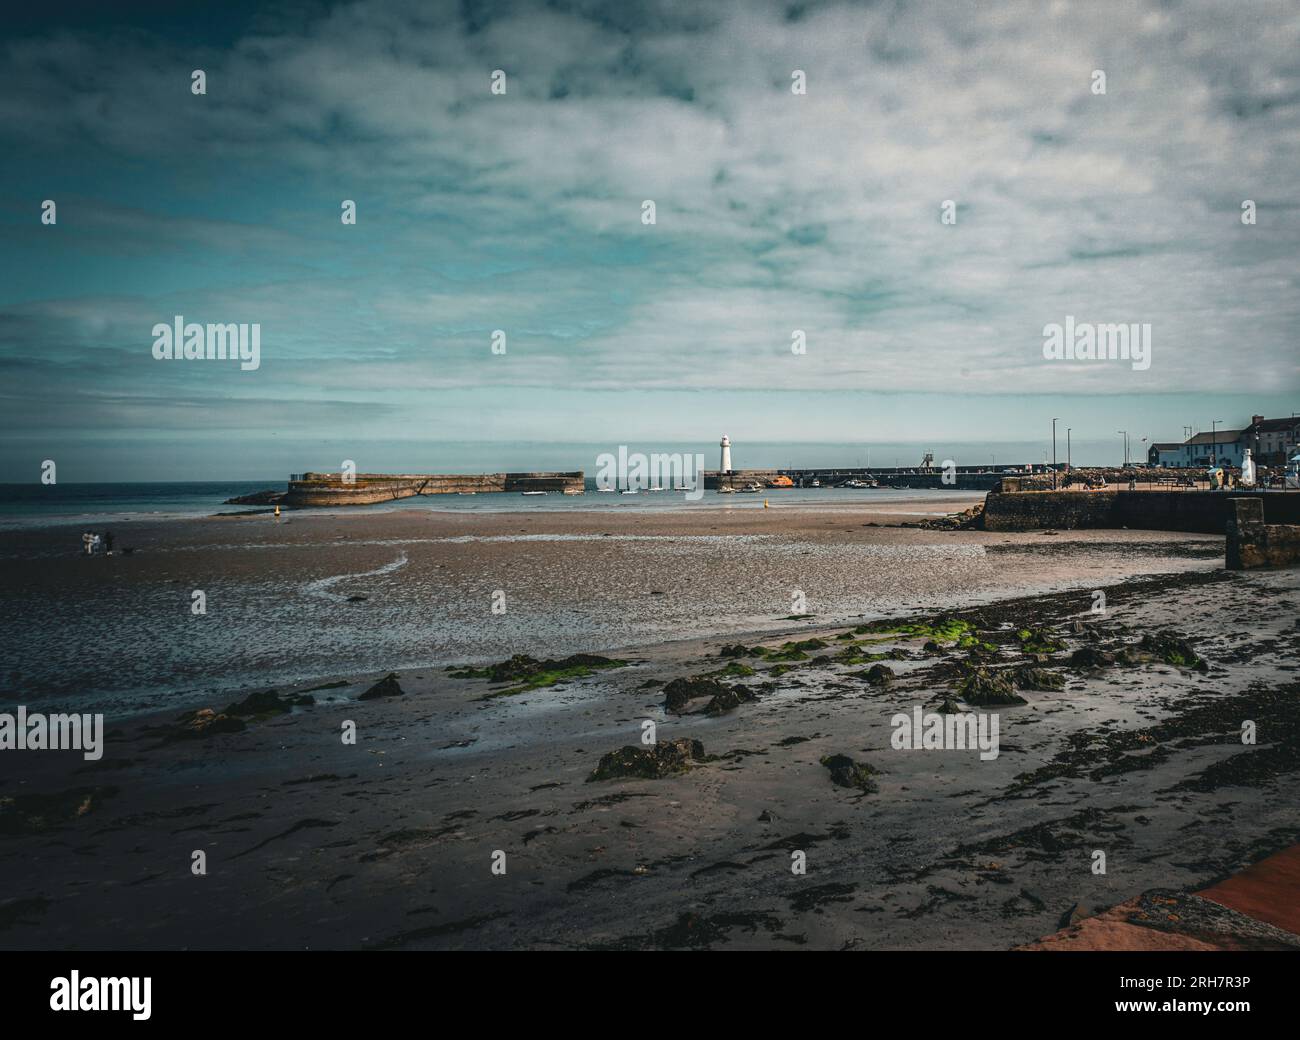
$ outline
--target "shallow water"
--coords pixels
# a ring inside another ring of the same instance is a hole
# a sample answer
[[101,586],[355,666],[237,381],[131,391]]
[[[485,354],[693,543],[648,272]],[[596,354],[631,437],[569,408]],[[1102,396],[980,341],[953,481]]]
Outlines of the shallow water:
[[[943,606],[1205,564],[1178,554],[1178,541],[1130,551],[1115,542],[1152,536],[1128,534],[1046,556],[1038,546],[997,545],[985,536],[920,535],[892,529],[761,534],[520,533],[367,538],[371,524],[325,519],[280,530],[281,541],[260,527],[233,521],[159,526],[166,535],[135,555],[87,558],[61,548],[57,531],[1,554],[0,617],[7,643],[0,703],[46,702],[121,715],[167,707],[221,706],[241,689],[501,659],[515,653],[550,656],[623,647],[638,649],[674,639],[798,628],[801,597],[806,618],[818,624]],[[206,615],[190,611],[196,588],[206,595]],[[505,613],[491,609],[497,592],[505,594]]]

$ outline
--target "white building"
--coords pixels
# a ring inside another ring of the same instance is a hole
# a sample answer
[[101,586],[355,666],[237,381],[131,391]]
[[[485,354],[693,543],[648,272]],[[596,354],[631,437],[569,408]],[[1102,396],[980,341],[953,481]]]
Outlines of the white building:
[[721,453],[720,470],[723,474],[732,471],[731,454],[731,443],[727,435],[723,435],[720,442]]

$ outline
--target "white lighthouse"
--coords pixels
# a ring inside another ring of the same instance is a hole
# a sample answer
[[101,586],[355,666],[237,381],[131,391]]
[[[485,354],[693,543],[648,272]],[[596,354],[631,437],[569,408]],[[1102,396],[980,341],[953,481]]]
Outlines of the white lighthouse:
[[731,443],[727,435],[723,435],[720,442],[721,451],[720,470],[723,474],[730,472],[732,468],[731,457]]

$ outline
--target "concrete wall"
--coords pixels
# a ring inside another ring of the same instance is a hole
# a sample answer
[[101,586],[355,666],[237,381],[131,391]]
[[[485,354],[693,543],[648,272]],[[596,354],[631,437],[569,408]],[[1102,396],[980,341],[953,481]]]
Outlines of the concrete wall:
[[1225,534],[1234,498],[1260,498],[1269,523],[1300,524],[1300,494],[1283,492],[1141,491],[1109,490],[1105,491],[1033,491],[990,493],[985,500],[984,522],[985,530],[1006,531],[1088,528],[1127,528]]
[[283,503],[291,507],[311,507],[371,504],[433,494],[544,491],[555,493],[584,490],[584,475],[582,471],[567,472],[507,473],[464,475],[451,474],[409,475],[357,474],[354,482],[345,483],[338,474],[306,473],[299,479],[290,481]]
[[1300,526],[1292,524],[1269,524],[1264,522],[1264,504],[1257,499],[1237,498],[1233,503],[1234,508],[1228,520],[1225,565],[1227,569],[1236,570],[1300,565]]

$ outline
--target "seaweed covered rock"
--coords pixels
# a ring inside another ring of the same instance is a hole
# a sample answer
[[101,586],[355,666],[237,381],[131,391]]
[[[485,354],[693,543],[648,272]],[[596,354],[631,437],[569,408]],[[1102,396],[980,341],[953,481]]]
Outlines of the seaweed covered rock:
[[401,688],[396,673],[390,673],[361,694],[358,699],[364,701],[396,696],[403,696],[405,691]]
[[746,687],[741,686],[725,687],[723,691],[713,696],[703,710],[704,714],[710,716],[718,716],[734,709],[742,704],[757,700],[757,695]]
[[281,697],[276,690],[271,689],[251,694],[242,700],[228,705],[221,714],[246,717],[267,717],[288,713],[295,705],[310,705],[315,703],[315,699],[307,694]]
[[895,673],[885,665],[877,663],[860,676],[866,680],[869,684],[878,686],[887,684],[895,679]]
[[723,658],[737,658],[753,656],[761,656],[763,648],[759,647],[750,648],[740,644],[724,644],[719,652],[719,656]]
[[1031,654],[1051,654],[1065,649],[1065,645],[1052,631],[1042,628],[1036,629],[1022,629],[1017,631],[1017,636],[1020,642],[1022,651]]
[[1060,673],[1032,665],[1027,665],[1016,669],[1012,674],[1012,680],[1015,686],[1021,689],[1040,691],[1056,691],[1063,690],[1065,686],[1065,678]]
[[465,668],[451,672],[454,678],[485,678],[494,683],[506,683],[521,682],[536,678],[547,673],[616,667],[622,666],[625,662],[593,654],[577,653],[561,659],[550,659],[540,660],[526,654],[516,654],[507,660],[493,664],[481,669]]
[[687,771],[693,763],[707,760],[701,741],[683,738],[674,741],[657,743],[652,747],[640,747],[629,745],[604,755],[588,778],[588,782],[621,779],[660,779]]
[[858,763],[848,756],[840,754],[821,757],[820,763],[829,770],[832,783],[838,786],[860,790],[864,792],[872,792],[876,790],[874,782],[871,778],[877,771],[865,763]]
[[703,677],[675,678],[664,687],[665,700],[664,705],[665,711],[675,714],[682,714],[687,706],[694,700],[705,698],[712,700],[727,693],[730,688],[714,679]]
[[1072,668],[1091,670],[1099,669],[1112,666],[1116,663],[1114,654],[1093,646],[1087,646],[1075,650],[1070,659],[1069,663]]
[[564,658],[539,660],[525,654],[515,654],[510,659],[482,668],[461,667],[448,671],[452,678],[486,679],[496,684],[514,684],[494,691],[479,699],[485,700],[518,694],[555,685],[564,681],[586,678],[601,669],[624,667],[629,662],[591,654],[577,653]]
[[1208,662],[1197,654],[1186,638],[1175,632],[1161,632],[1153,634],[1149,633],[1144,635],[1138,645],[1140,649],[1152,654],[1159,660],[1175,666],[1203,671],[1208,670]]
[[962,710],[956,700],[948,696],[944,696],[936,703],[933,706],[934,711],[941,714],[963,714]]
[[973,668],[959,683],[957,690],[963,700],[970,704],[985,706],[1026,704],[1025,700],[1015,693],[1009,679],[1002,672],[992,671],[984,667]]

